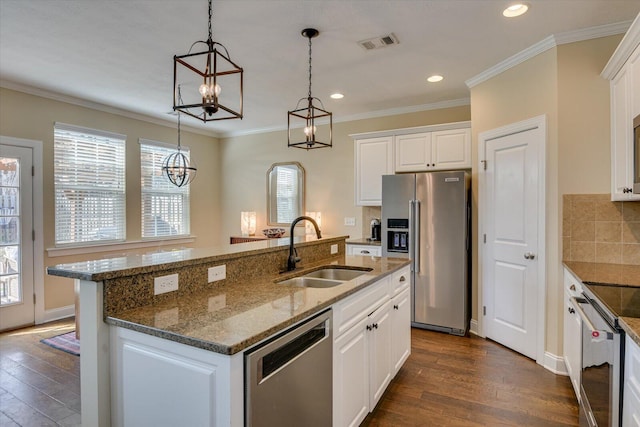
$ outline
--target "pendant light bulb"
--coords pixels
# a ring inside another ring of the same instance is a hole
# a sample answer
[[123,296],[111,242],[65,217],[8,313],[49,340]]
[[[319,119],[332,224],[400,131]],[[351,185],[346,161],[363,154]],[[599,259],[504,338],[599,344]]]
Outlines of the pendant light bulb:
[[199,88],[199,92],[203,98],[209,98],[215,95],[215,96],[219,96],[221,92],[221,87],[217,84],[212,89],[212,85],[209,85],[205,83],[202,83]]
[[306,126],[304,129],[304,133],[307,137],[311,137],[312,136],[316,133],[317,129],[317,127],[315,126]]

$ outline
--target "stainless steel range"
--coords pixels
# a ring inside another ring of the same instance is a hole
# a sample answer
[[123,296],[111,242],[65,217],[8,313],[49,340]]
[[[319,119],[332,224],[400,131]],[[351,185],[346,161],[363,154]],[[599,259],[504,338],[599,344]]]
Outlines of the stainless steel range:
[[612,426],[617,427],[621,425],[621,414],[623,386],[622,382],[624,362],[624,333],[618,324],[618,316],[640,317],[640,288],[587,284],[584,289],[582,298],[573,298],[582,320],[582,350],[581,387],[580,426]]

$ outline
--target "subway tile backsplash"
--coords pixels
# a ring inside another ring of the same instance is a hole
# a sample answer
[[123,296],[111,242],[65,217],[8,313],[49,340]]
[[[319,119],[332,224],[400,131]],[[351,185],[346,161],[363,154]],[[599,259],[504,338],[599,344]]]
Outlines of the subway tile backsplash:
[[640,202],[611,202],[609,194],[578,195],[566,194],[563,198],[562,234],[563,238],[563,260],[568,261],[596,262],[603,263],[640,265]]

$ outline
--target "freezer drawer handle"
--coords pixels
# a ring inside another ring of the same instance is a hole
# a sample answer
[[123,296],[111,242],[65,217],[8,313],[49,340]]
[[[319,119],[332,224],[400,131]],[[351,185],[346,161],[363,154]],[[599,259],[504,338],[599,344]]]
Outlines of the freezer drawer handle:
[[570,299],[579,315],[582,320],[586,325],[591,332],[591,342],[599,342],[607,340],[613,340],[613,333],[605,330],[597,329],[581,307],[581,304],[589,304],[587,300],[583,298],[572,297]]

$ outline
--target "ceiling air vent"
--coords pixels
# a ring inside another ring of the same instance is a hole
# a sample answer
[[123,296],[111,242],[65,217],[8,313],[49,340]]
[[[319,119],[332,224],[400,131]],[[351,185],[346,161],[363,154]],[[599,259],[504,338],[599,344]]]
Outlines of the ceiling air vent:
[[393,45],[400,44],[397,38],[394,33],[390,33],[390,34],[369,39],[359,41],[358,44],[366,50],[370,50],[377,49]]

